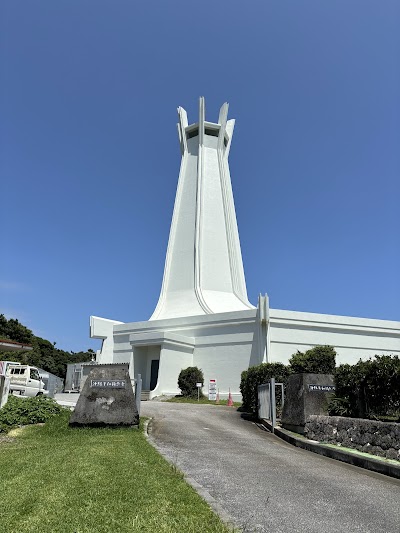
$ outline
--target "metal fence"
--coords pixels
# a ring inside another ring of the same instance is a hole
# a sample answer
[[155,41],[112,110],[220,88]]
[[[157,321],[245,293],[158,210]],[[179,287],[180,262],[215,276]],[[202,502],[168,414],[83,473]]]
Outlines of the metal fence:
[[276,391],[276,387],[279,387],[280,405],[280,411],[283,407],[284,399],[284,388],[283,383],[276,383],[274,378],[271,378],[269,382],[258,386],[258,415],[259,419],[264,419],[269,421],[273,432],[276,425],[277,413]]

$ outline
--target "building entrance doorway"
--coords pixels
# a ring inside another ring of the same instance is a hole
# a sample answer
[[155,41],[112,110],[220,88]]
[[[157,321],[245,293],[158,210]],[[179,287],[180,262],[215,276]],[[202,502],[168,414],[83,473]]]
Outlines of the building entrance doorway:
[[159,365],[159,359],[155,360],[151,360],[151,366],[150,385],[150,390],[154,390],[157,384],[158,379]]

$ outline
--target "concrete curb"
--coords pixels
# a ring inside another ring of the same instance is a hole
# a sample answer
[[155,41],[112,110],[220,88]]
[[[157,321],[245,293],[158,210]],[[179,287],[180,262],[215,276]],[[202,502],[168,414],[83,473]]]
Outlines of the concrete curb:
[[[332,447],[318,442],[309,440],[304,437],[296,435],[289,431],[279,427],[274,427],[274,434],[294,446],[337,460],[359,467],[395,478],[400,479],[400,466],[383,459],[371,457],[371,458],[350,451]],[[260,420],[261,424],[270,431],[272,430],[271,424],[266,420]]]
[[[204,499],[217,515],[220,517],[224,524],[233,529],[233,531],[242,531],[236,522],[224,509],[215,498],[213,498],[209,492],[200,484],[192,478],[188,476],[182,471],[184,480],[198,493],[200,497]],[[147,439],[150,443],[171,465],[176,466],[174,462],[168,457],[164,453],[157,445],[153,438],[149,434],[149,426],[153,420],[153,418],[147,419],[144,424],[144,433]]]
[[76,405],[75,403],[61,400],[56,400],[56,403],[60,405],[61,406],[65,407],[69,407],[70,409],[74,409]]

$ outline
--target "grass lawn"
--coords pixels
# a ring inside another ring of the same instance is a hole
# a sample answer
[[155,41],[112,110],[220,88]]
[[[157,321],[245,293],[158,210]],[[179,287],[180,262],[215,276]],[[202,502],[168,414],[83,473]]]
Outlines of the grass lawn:
[[[216,406],[221,405],[225,405],[226,407],[228,400],[223,400],[221,399],[218,405],[215,401],[209,400],[205,397],[199,399],[199,402],[197,399],[189,398],[181,396],[176,396],[166,400],[167,402],[180,403],[204,404],[216,405]],[[234,407],[239,407],[242,405],[241,402],[233,402]]]
[[11,431],[8,437],[17,434],[11,443],[9,438],[0,443],[0,530],[8,533],[49,532],[56,533],[149,532],[154,533],[229,532],[227,528],[193,489],[184,481],[182,474],[161,457],[157,451],[149,444],[142,431],[130,429],[86,429],[68,427],[69,412],[65,411],[42,426],[31,426]]

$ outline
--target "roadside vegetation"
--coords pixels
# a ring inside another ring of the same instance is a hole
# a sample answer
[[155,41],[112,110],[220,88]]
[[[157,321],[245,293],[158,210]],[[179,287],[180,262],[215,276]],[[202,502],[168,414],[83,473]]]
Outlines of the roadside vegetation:
[[5,433],[16,427],[25,425],[43,423],[64,411],[64,408],[59,405],[52,399],[42,396],[29,398],[25,398],[9,395],[7,403],[0,411],[0,433]]
[[[354,365],[344,364],[335,367],[336,352],[333,346],[317,346],[303,353],[299,351],[292,355],[287,366],[281,363],[266,363],[252,367],[242,372],[240,388],[243,401],[243,408],[257,414],[258,394],[258,386],[267,382],[270,378],[274,377],[276,381],[286,384],[288,377],[294,373],[304,373],[333,374],[335,382],[336,391],[332,398],[328,409],[330,415],[375,419],[386,421],[400,421],[400,358],[396,355],[375,356],[366,361],[361,360]],[[277,406],[279,410],[281,400],[279,388],[277,392]]]
[[185,481],[182,474],[156,451],[147,440],[142,429],[104,429],[72,428],[68,427],[69,411],[64,410],[42,426],[31,426],[13,430],[9,434],[15,440],[0,443],[0,466],[1,524],[5,525],[8,533],[32,532],[51,533],[107,533],[111,531],[151,533],[175,533],[179,531],[190,533],[202,531],[224,533],[231,530],[221,522],[211,509]]

